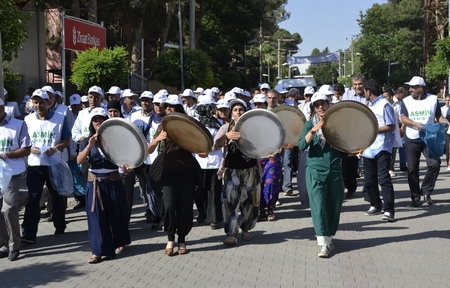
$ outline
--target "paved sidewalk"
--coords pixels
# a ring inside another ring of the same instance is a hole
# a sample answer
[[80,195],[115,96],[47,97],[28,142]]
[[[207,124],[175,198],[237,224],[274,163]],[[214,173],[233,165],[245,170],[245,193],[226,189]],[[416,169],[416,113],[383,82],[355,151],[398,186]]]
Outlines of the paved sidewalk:
[[409,208],[409,191],[405,172],[397,172],[397,177],[393,179],[396,198],[396,223],[381,222],[381,216],[363,216],[369,205],[361,198],[361,179],[355,198],[345,201],[332,258],[320,260],[317,256],[318,249],[308,209],[301,206],[297,196],[287,197],[281,195],[282,205],[276,209],[276,222],[259,222],[253,231],[254,240],[246,242],[239,238],[237,247],[225,248],[221,242],[225,238],[223,230],[211,230],[209,226],[196,223],[187,238],[188,254],[169,257],[163,253],[167,236],[161,231],[152,231],[144,219],[144,208],[136,190],[136,198],[130,228],[132,243],[123,253],[114,259],[93,265],[86,263],[90,255],[85,212],[72,209],[74,202],[69,200],[66,236],[53,237],[53,224],[41,219],[36,245],[24,246],[19,260],[12,262],[0,258],[0,287],[224,287],[450,287],[449,257],[450,253],[450,174],[443,165],[433,196],[434,205],[430,207],[426,204],[420,209]]

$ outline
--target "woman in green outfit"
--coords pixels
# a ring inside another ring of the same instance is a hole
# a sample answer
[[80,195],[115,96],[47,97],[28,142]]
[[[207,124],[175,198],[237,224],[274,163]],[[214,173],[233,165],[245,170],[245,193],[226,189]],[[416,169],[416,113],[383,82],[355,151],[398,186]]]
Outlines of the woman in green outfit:
[[329,257],[332,239],[338,228],[344,193],[344,185],[342,175],[342,158],[347,155],[335,149],[328,144],[322,132],[323,117],[330,105],[326,95],[315,92],[311,99],[312,111],[310,120],[305,123],[298,144],[300,150],[303,151],[309,148],[306,164],[306,181],[314,229],[320,249],[318,257],[325,258]]

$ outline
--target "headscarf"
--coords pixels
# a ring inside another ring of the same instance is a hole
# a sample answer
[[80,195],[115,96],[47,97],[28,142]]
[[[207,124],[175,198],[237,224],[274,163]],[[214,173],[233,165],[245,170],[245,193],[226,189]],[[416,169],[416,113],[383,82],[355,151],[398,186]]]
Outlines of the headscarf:
[[218,129],[222,126],[218,120],[214,115],[215,115],[215,109],[216,111],[214,104],[207,104],[203,105],[198,105],[196,109],[199,118],[199,122],[201,122],[205,127]]
[[119,111],[121,119],[122,118],[124,118],[122,113],[121,106],[120,102],[116,100],[111,100],[113,101],[109,101],[107,105],[107,110],[109,110],[111,108],[115,109]]

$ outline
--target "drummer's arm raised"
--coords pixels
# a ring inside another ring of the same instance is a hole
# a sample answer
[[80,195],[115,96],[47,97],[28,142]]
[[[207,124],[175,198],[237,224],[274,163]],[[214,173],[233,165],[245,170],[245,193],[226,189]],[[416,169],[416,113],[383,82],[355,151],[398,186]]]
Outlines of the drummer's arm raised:
[[80,164],[85,163],[90,152],[92,148],[95,143],[97,138],[97,133],[89,138],[88,143],[84,149],[80,151],[79,152],[77,156],[77,163]]
[[167,138],[167,133],[164,131],[160,131],[162,132],[157,135],[148,145],[148,153],[150,154],[154,152],[157,147],[159,143],[160,142]]

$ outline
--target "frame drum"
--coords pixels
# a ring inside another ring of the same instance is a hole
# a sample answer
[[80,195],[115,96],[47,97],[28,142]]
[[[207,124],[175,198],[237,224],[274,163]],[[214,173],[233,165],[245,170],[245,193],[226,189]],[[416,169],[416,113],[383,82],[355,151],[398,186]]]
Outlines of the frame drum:
[[324,135],[327,142],[337,150],[348,153],[356,153],[367,148],[375,141],[378,130],[378,122],[375,115],[373,113],[366,105],[355,101],[343,101],[331,106],[326,112],[323,118],[324,122],[322,129]]
[[237,121],[235,127],[235,131],[240,133],[240,137],[236,142],[237,145],[241,152],[250,157],[258,159],[267,157],[270,154],[276,153],[283,145],[286,135],[283,123],[277,115],[270,111],[262,109],[255,109],[244,113]]
[[306,122],[306,118],[302,112],[295,106],[291,106],[283,105],[273,108],[275,109],[270,110],[275,113],[279,117],[283,124],[286,130],[286,136],[284,140],[284,145],[291,144],[297,144],[302,130],[305,122]]
[[185,114],[174,112],[164,117],[164,118],[161,124],[164,131],[166,131],[169,138],[182,148],[192,153],[208,153],[211,151],[213,144],[213,139],[209,131],[197,120]]
[[135,168],[141,165],[147,157],[147,142],[142,132],[132,123],[122,118],[111,118],[103,122],[98,131],[98,143],[102,151],[110,161],[120,167],[127,165],[131,168]]

